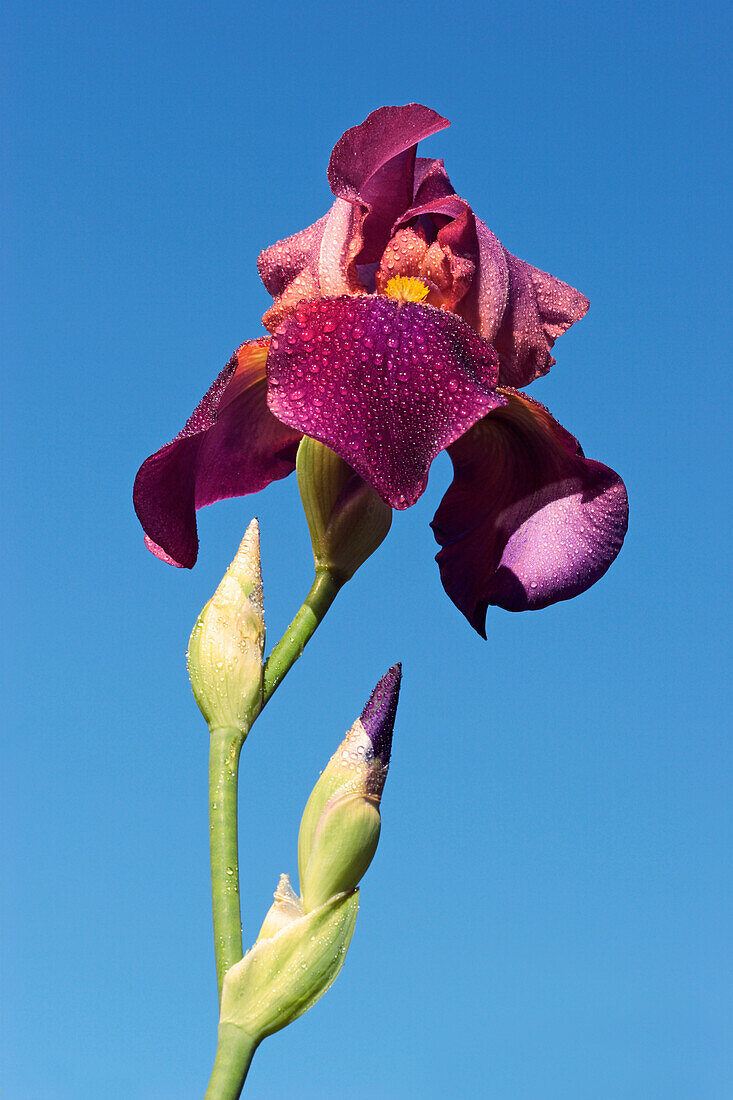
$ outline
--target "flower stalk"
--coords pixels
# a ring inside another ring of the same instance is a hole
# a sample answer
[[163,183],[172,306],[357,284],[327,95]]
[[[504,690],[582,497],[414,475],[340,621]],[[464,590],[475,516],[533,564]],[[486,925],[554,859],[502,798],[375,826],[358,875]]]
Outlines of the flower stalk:
[[345,580],[327,569],[317,569],[313,583],[303,604],[280,640],[271,653],[264,667],[263,682],[263,706],[267,703],[286,674],[301,655],[303,650],[334,601]]
[[244,729],[220,728],[211,730],[209,764],[209,816],[212,906],[217,982],[220,998],[225,973],[243,954],[238,855],[238,769],[240,753],[248,732]]
[[219,1024],[216,1056],[211,1076],[204,1100],[238,1100],[251,1064],[258,1042],[234,1024],[223,1022]]

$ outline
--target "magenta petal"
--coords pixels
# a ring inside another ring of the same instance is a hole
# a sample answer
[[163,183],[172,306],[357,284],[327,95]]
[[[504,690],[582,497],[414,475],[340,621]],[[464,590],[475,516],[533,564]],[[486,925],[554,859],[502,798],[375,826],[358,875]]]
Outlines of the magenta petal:
[[368,212],[364,224],[364,241],[359,263],[366,264],[378,261],[389,239],[391,228],[397,218],[413,201],[416,148],[419,141],[449,125],[448,121],[434,111],[418,103],[402,106],[387,106],[375,110],[361,124],[346,131],[333,148],[328,170],[328,179],[332,190],[337,197],[363,207]]
[[273,337],[267,365],[269,407],[279,420],[329,446],[356,470],[392,507],[403,509],[413,504],[424,491],[432,458],[489,411],[506,402],[495,390],[497,359],[492,347],[455,315],[432,307],[378,296],[345,297],[302,304]]
[[506,308],[497,333],[492,341],[500,357],[500,381],[503,386],[522,387],[548,372],[555,361],[550,352],[557,337],[561,335],[575,322],[585,315],[589,307],[589,300],[573,287],[521,260],[504,250],[509,274],[509,293]]
[[357,292],[364,289],[359,282],[355,260],[362,247],[362,225],[364,214],[362,209],[342,199],[337,198],[328,214],[306,229],[265,249],[258,258],[258,267],[263,283],[276,300],[263,317],[263,325],[273,332],[287,315],[293,312],[299,301],[321,297]]
[[400,228],[416,217],[429,214],[440,226],[436,235],[441,244],[449,246],[454,253],[471,260],[476,269],[470,289],[457,307],[457,312],[489,342],[493,343],[506,309],[509,293],[509,274],[505,250],[497,238],[480,219],[476,218],[469,204],[463,199],[451,192],[441,192],[439,188],[425,188],[425,181],[420,187],[413,205],[400,216],[395,228]]
[[258,258],[258,269],[262,280],[268,292],[275,298],[279,297],[304,268],[312,263],[318,251],[329,215],[325,215],[315,223],[295,234],[264,249]]
[[511,611],[538,609],[575,596],[586,590],[606,572],[621,548],[627,527],[628,505],[624,483],[612,469],[584,457],[576,439],[561,427],[542,405],[525,396],[509,392],[507,405],[484,418],[448,450],[454,466],[454,478],[431,524],[441,549],[436,557],[445,591],[484,638],[487,605],[494,604]]
[[436,159],[417,157],[415,163],[412,205],[420,205],[455,193],[454,189],[451,184],[442,159]]
[[293,471],[300,434],[277,421],[267,408],[265,364],[269,341],[259,340],[242,345],[224,368],[177,437],[146,460],[138,471],[134,488],[134,506],[146,535],[146,544],[153,553],[170,564],[191,568],[195,563],[198,551],[196,509],[216,501],[255,492]]
[[391,753],[392,738],[401,684],[401,663],[397,663],[383,676],[373,690],[360,716],[360,720],[371,742],[374,755],[384,767],[388,766]]

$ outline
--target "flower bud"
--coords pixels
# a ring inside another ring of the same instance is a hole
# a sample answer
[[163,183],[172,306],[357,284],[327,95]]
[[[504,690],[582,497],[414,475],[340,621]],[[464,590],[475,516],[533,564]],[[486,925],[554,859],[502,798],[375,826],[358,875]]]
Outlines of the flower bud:
[[325,568],[344,584],[382,543],[391,526],[392,510],[353,469],[325,445],[305,435],[299,445],[296,462],[298,484],[311,538],[316,569]]
[[[306,1011],[328,990],[340,971],[354,930],[358,909],[358,890],[335,897],[311,912],[284,923],[271,935],[263,936],[264,927],[255,945],[225,974],[222,991],[220,1022],[233,1024],[248,1034],[256,1042],[286,1026]],[[281,878],[275,902],[283,884]]]
[[360,881],[370,864],[377,846],[381,823],[379,807],[389,762],[392,735],[401,679],[401,665],[396,665],[379,681],[366,706],[323,772],[308,801],[301,822],[298,845],[299,874],[304,910],[309,913],[337,893],[352,890]]
[[188,652],[188,670],[195,699],[210,728],[224,727],[247,730],[261,708],[263,659],[265,632],[258,523],[255,518],[250,524],[234,559],[214,595],[199,615],[190,638]]

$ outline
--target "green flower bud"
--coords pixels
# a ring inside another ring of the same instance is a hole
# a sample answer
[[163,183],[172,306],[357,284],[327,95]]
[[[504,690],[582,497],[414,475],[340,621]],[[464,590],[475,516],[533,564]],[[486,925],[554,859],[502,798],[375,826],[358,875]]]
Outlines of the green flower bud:
[[286,922],[271,936],[261,936],[243,959],[228,970],[224,978],[222,991],[220,1024],[232,1024],[246,1032],[256,1042],[286,1026],[310,1008],[330,987],[340,972],[354,930],[358,909],[358,891],[338,895],[310,913]]
[[188,670],[195,699],[210,729],[222,727],[247,730],[259,711],[262,699],[262,680],[265,631],[258,523],[255,518],[248,527],[237,554],[212,598],[199,615],[190,638],[188,652]]
[[360,716],[329,763],[312,792],[302,819],[299,841],[302,898],[297,897],[287,875],[282,875],[254,946],[224,976],[221,999],[220,1035],[238,1035],[236,1042],[252,1051],[263,1038],[288,1025],[316,1002],[328,990],[340,971],[353,933],[358,910],[357,884],[369,865],[376,849],[380,827],[379,802],[386,777],[401,677],[400,665],[396,665],[381,679]]
[[302,817],[298,845],[299,875],[304,908],[307,913],[322,904],[335,893],[351,890],[360,882],[375,853],[380,831],[379,805],[389,763],[392,733],[402,672],[397,664],[380,680],[363,711],[330,761],[313,790]]
[[368,868],[376,851],[381,827],[378,796],[352,794],[344,796],[337,795],[327,803],[317,825],[310,855],[301,883],[304,910],[309,913],[335,894],[353,889],[358,884]]
[[391,527],[392,510],[354,470],[324,444],[305,435],[299,445],[296,462],[298,484],[311,538],[316,569],[326,569],[343,582],[347,581],[379,546]]

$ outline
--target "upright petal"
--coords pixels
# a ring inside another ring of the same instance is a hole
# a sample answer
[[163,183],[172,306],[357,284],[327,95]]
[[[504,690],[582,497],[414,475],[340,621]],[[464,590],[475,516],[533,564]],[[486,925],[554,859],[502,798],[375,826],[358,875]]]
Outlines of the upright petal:
[[430,187],[427,179],[419,188],[414,202],[396,219],[395,230],[403,232],[418,219],[420,224],[432,221],[432,232],[439,243],[474,264],[470,287],[454,306],[458,314],[496,348],[500,361],[499,384],[515,387],[525,386],[548,371],[555,361],[549,352],[556,339],[588,311],[588,298],[567,284],[510,254],[482,220],[476,217],[466,200],[437,186]]
[[469,204],[453,192],[442,193],[437,190],[425,197],[421,186],[415,202],[398,220],[398,226],[404,227],[418,217],[422,223],[427,217],[433,224],[432,230],[438,243],[449,248],[453,254],[471,262],[472,274],[470,286],[455,307],[458,314],[492,344],[506,310],[509,293],[509,274],[504,249],[496,237],[480,219],[476,218]]
[[373,111],[363,123],[346,131],[333,149],[328,170],[329,185],[336,196],[362,207],[366,212],[363,247],[358,260],[362,264],[377,262],[389,239],[394,222],[413,202],[417,142],[448,126],[448,121],[434,111],[417,103],[403,106],[386,106]]
[[511,611],[537,609],[582,593],[604,574],[620,550],[627,529],[628,505],[624,483],[612,469],[584,457],[577,440],[554,420],[543,405],[513,391],[505,391],[508,403],[487,416],[448,449],[454,466],[454,477],[431,524],[441,549],[436,558],[446,592],[478,632],[485,637],[486,607],[492,603]]
[[413,204],[418,205],[455,193],[454,189],[451,184],[442,159],[436,159],[417,157],[415,163],[413,194]]
[[215,501],[256,492],[293,471],[300,433],[278,422],[267,408],[265,367],[269,340],[263,339],[243,344],[229,361],[176,438],[147,459],[142,465],[136,477],[133,496],[135,509],[146,534],[146,544],[155,555],[171,564],[191,568],[195,563],[198,551],[196,509]]
[[492,348],[455,315],[429,306],[378,296],[341,297],[302,304],[273,337],[267,366],[269,407],[279,420],[329,446],[368,482],[387,503],[402,509],[412,505],[425,490],[431,460],[487,412],[505,401],[494,392],[498,361]]
[[556,339],[587,312],[590,304],[587,298],[571,286],[521,260],[504,250],[509,276],[509,291],[507,303],[498,331],[492,341],[500,357],[500,381],[503,386],[522,387],[548,372],[555,361],[550,352]]
[[363,242],[362,227],[364,213],[362,209],[342,199],[337,198],[328,214],[306,229],[265,249],[258,258],[258,269],[264,284],[275,300],[262,319],[265,327],[273,332],[294,310],[300,301],[362,291],[355,262]]

